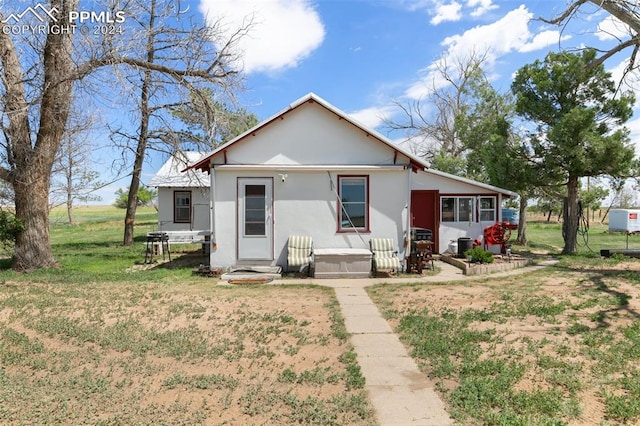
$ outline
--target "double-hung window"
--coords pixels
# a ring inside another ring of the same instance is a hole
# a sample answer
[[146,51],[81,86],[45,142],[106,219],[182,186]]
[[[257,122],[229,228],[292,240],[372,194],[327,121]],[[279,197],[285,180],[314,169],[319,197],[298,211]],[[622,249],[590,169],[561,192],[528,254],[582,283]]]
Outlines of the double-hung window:
[[474,201],[474,197],[443,197],[441,200],[441,222],[474,222],[475,220],[473,212]]
[[339,204],[338,231],[342,232],[361,231],[369,231],[369,201],[368,176],[338,176],[338,187],[340,201]]
[[496,218],[496,197],[480,197],[479,214],[481,222],[495,222]]
[[174,191],[174,223],[191,223],[191,191]]

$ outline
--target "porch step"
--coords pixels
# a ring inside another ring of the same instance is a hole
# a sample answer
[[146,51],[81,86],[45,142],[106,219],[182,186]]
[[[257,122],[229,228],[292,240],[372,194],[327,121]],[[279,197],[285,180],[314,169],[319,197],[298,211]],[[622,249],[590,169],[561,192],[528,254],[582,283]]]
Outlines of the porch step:
[[275,279],[281,278],[281,267],[277,266],[253,266],[242,265],[238,266],[230,267],[229,271],[221,276],[221,280],[240,283],[245,282],[249,283],[256,282],[269,282]]
[[283,269],[279,266],[257,265],[236,265],[229,268],[229,273],[240,272],[251,272],[256,273],[275,274],[280,275]]

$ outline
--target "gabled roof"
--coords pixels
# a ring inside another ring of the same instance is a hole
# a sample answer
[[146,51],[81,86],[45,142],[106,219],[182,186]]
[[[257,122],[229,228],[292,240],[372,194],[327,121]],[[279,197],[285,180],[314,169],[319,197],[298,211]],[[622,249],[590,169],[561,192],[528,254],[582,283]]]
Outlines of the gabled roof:
[[210,181],[208,174],[196,169],[191,169],[185,172],[183,170],[198,161],[204,155],[197,152],[186,151],[180,152],[173,155],[167,160],[150,181],[149,186],[156,187],[210,187]]
[[313,93],[309,93],[295,101],[286,108],[273,116],[265,120],[233,139],[222,145],[209,154],[203,157],[184,171],[197,170],[201,172],[210,172],[210,165],[211,159],[221,154],[225,155],[227,150],[232,149],[234,145],[242,143],[249,135],[254,135],[263,128],[269,125],[290,112],[307,103],[317,103],[341,119],[346,121],[359,129],[369,136],[393,150],[395,155],[401,155],[407,158],[414,171],[421,171],[457,181],[477,186],[481,188],[501,193],[510,197],[517,197],[516,193],[490,185],[446,173],[429,169],[428,165],[421,159],[393,143],[392,141],[376,131],[365,126],[346,113],[337,108],[319,96]]
[[451,174],[437,170],[433,169],[425,169],[424,172],[425,173],[434,175],[464,183],[488,190],[492,192],[496,192],[501,193],[509,197],[518,197],[518,194],[512,191],[501,188],[488,184]]
[[209,171],[210,163],[210,159],[226,151],[247,138],[247,136],[253,135],[276,120],[306,103],[317,103],[340,118],[348,122],[376,140],[392,149],[394,153],[403,155],[409,159],[410,163],[415,170],[421,170],[427,166],[424,162],[396,145],[388,139],[374,130],[368,128],[354,119],[349,115],[329,103],[314,93],[309,93],[291,104],[285,109],[262,122],[240,135],[219,147],[210,154],[194,164],[191,168],[203,171]]

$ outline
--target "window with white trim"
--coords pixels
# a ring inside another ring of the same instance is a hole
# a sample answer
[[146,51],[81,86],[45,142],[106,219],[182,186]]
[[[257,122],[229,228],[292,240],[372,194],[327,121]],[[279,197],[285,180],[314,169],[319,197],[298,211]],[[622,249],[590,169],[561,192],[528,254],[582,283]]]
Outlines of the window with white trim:
[[473,212],[474,201],[474,197],[441,197],[441,222],[474,222],[475,220]]
[[191,223],[191,191],[174,191],[174,223]]
[[479,216],[481,222],[496,222],[496,197],[480,197],[479,202]]
[[338,230],[343,232],[358,231],[368,231],[369,226],[368,219],[369,204],[368,195],[368,176],[338,176],[339,195],[340,199],[338,225]]

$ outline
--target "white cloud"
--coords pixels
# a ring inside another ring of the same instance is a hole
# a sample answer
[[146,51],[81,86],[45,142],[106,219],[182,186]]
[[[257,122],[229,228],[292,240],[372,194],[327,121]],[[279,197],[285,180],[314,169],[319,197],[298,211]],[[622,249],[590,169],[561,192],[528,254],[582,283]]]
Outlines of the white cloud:
[[244,71],[248,73],[257,72],[271,72],[293,67],[310,55],[324,40],[325,30],[319,14],[309,0],[201,0],[200,9],[210,23],[220,19],[224,22],[226,34],[230,35],[246,24],[247,20],[253,19],[254,25],[248,35],[240,39],[237,48],[243,55]]
[[478,17],[482,16],[491,10],[497,9],[499,7],[493,4],[492,0],[468,0],[466,4],[468,8],[475,8],[471,13],[471,17]]
[[533,39],[518,49],[519,52],[523,53],[530,52],[546,48],[553,45],[557,45],[561,41],[565,41],[571,38],[571,36],[562,36],[559,31],[551,30],[546,30],[548,31],[543,31],[535,35]]
[[454,1],[448,4],[436,4],[435,9],[435,16],[429,21],[433,25],[437,25],[443,22],[449,21],[452,22],[459,21],[462,17],[461,13],[462,5]]
[[396,111],[396,108],[389,106],[384,107],[371,107],[363,109],[353,112],[349,114],[352,118],[360,123],[365,126],[372,129],[376,128],[381,125],[384,121],[386,119]]
[[598,24],[596,35],[599,39],[603,41],[612,40],[617,40],[625,37],[629,37],[630,33],[630,29],[628,25],[622,22],[616,18],[611,16],[609,16]]
[[[629,62],[628,58],[619,63],[618,65],[612,68],[606,70],[611,74],[612,81],[616,82],[620,82],[625,72],[628,67]],[[624,87],[625,90],[629,89],[628,87]]]
[[468,13],[471,17],[476,18],[481,17],[491,10],[498,9],[497,5],[493,4],[493,0],[467,0],[463,3],[455,0],[395,0],[409,11],[425,10],[432,17],[430,21],[431,25],[437,25],[443,22],[456,22],[461,20],[464,14]]
[[[461,34],[445,38],[441,44],[447,48],[441,60],[451,64],[461,61],[473,54],[482,54],[486,52],[485,67],[488,73],[498,58],[506,54],[518,51],[530,42],[532,35],[528,28],[528,23],[534,15],[523,5],[518,8],[509,12],[501,19],[493,23],[472,28]],[[423,97],[435,86],[440,87],[437,64],[433,64],[422,70],[424,75],[421,79],[406,90],[405,95],[411,99],[418,99]]]
[[636,154],[640,154],[640,117],[633,120],[627,122],[625,126],[626,127],[630,130],[631,134],[631,139],[635,141],[637,146],[636,150]]

